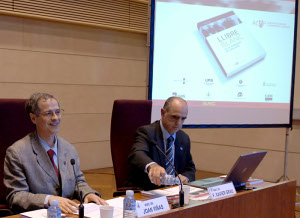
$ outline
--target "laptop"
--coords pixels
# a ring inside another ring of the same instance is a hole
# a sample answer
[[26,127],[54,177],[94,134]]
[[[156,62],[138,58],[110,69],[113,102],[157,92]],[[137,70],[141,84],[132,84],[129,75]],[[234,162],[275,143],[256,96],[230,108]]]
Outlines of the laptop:
[[245,187],[248,180],[267,153],[267,151],[261,151],[263,152],[258,152],[247,154],[241,155],[237,160],[227,175],[225,179],[219,178],[211,178],[194,181],[189,183],[189,185],[202,188],[206,188],[215,186],[223,184],[223,183],[232,182],[235,187],[236,188]]

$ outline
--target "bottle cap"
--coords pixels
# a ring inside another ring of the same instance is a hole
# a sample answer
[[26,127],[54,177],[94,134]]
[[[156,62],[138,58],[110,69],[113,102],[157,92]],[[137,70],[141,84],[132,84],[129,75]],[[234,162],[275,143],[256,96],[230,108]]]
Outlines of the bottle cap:
[[50,205],[57,206],[58,206],[58,202],[59,203],[57,199],[54,199],[50,200]]
[[133,196],[134,195],[134,191],[132,190],[126,190],[126,196]]

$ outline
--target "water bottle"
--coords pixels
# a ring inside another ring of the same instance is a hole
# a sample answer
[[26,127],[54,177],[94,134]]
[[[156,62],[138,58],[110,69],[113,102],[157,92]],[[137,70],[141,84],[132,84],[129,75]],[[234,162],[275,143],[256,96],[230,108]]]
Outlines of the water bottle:
[[50,206],[47,210],[47,218],[61,218],[61,210],[58,205],[58,200],[54,199],[53,198],[50,202]]
[[178,177],[174,177],[173,175],[165,175],[165,179],[163,183],[161,179],[161,184],[164,185],[171,185],[180,184],[180,181]]
[[126,196],[123,201],[123,218],[135,218],[136,216],[136,201],[133,195],[134,195],[134,192],[131,190],[127,190],[126,192]]

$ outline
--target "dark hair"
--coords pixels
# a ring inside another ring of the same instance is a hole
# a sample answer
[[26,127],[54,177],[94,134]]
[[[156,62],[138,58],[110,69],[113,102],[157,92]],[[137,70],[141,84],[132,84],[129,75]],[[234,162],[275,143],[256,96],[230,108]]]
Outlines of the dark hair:
[[26,101],[25,105],[25,109],[29,117],[30,112],[31,113],[32,113],[38,116],[39,116],[40,112],[40,111],[39,104],[38,106],[39,101],[43,99],[43,100],[54,99],[57,101],[58,105],[59,105],[58,101],[56,99],[53,95],[45,93],[35,93],[30,96],[30,98]]
[[174,100],[178,100],[184,102],[185,102],[186,106],[187,104],[187,102],[183,99],[179,97],[169,97],[165,102],[163,107],[166,111],[170,111],[169,110],[171,107],[171,105]]

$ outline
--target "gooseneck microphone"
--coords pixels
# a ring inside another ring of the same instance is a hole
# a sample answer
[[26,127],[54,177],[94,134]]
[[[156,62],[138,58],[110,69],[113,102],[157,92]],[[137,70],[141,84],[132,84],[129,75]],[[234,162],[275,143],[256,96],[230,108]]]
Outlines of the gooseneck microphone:
[[75,173],[75,167],[74,169],[75,161],[74,159],[71,159],[70,162],[73,167],[74,176],[76,181],[76,185],[77,191],[79,196],[80,204],[78,208],[79,212],[79,218],[84,218],[84,209],[82,196],[82,192],[79,192],[78,182],[77,177]]
[[173,164],[168,158],[165,153],[166,152],[163,152],[159,146],[158,146],[156,142],[152,141],[150,142],[155,145],[156,149],[160,151],[160,153],[161,153],[165,156],[166,160],[170,163],[175,173],[175,175],[179,178],[181,189],[180,187],[179,195],[180,203],[180,207],[183,207],[184,205],[184,197],[183,184],[179,176],[179,175],[176,170]]

